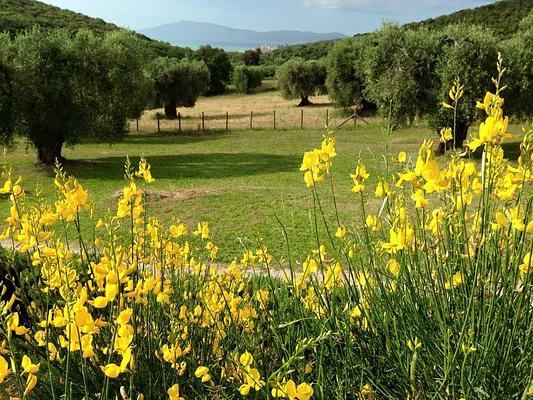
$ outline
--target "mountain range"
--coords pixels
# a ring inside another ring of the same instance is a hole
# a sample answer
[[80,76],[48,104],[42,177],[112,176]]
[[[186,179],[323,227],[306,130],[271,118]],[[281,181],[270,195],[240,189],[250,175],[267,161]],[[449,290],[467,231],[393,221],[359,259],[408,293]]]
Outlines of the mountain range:
[[265,44],[271,46],[291,45],[344,38],[345,35],[338,33],[321,33],[286,30],[262,32],[250,30],[232,28],[221,25],[210,23],[188,21],[184,20],[178,22],[145,29],[138,30],[138,32],[153,39],[168,42],[175,45],[191,47],[197,47],[203,44],[207,44],[232,50],[255,48]]

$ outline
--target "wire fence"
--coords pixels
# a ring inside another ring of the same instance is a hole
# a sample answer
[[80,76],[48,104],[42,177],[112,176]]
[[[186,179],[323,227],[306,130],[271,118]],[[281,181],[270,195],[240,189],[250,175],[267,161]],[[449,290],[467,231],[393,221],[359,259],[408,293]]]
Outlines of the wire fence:
[[358,115],[356,110],[350,115],[340,115],[327,109],[303,109],[297,110],[273,110],[269,112],[264,111],[232,113],[228,112],[218,113],[210,113],[202,112],[196,115],[190,113],[185,115],[180,113],[174,118],[167,118],[160,112],[149,112],[130,124],[130,132],[144,132],[175,133],[195,131],[224,131],[261,129],[284,130],[310,129],[315,130],[323,129],[329,121],[329,126],[338,129],[345,127],[356,128],[359,123],[368,123],[368,121]]

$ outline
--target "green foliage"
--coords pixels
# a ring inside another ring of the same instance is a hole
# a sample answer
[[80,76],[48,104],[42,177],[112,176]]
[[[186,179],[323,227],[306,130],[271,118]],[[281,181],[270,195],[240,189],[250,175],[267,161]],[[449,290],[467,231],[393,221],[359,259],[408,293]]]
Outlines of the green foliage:
[[262,64],[281,65],[294,58],[301,58],[305,60],[314,60],[326,57],[328,53],[336,41],[321,41],[317,42],[304,44],[283,46],[276,49],[270,52],[262,54]]
[[158,102],[163,102],[165,109],[165,115],[168,117],[175,117],[177,106],[189,107],[193,107],[200,94],[206,90],[210,75],[207,67],[203,61],[189,60],[183,60],[179,61],[175,59],[161,57],[154,60],[150,68],[150,73],[155,86],[156,95]]
[[218,48],[214,48],[211,46],[207,45],[199,48],[191,57],[196,60],[204,61],[209,71],[210,77],[206,92],[207,95],[215,95],[224,93],[227,85],[230,81],[231,73],[233,68],[229,55],[222,49]]
[[435,35],[427,31],[414,32],[392,23],[387,23],[372,36],[370,43],[363,52],[362,63],[364,68],[366,91],[368,98],[376,104],[381,115],[386,117],[390,115],[393,125],[397,126],[409,124],[417,117],[427,114],[428,110],[433,104],[435,83],[434,64],[436,54]]
[[488,5],[483,6],[472,9],[466,9],[454,13],[423,21],[409,24],[405,27],[412,29],[426,28],[432,30],[437,30],[442,29],[450,25],[460,24],[469,25],[479,25],[490,29],[499,36],[504,37],[508,37],[518,30],[519,24],[521,20],[533,11],[533,2],[529,0],[501,0]]
[[3,143],[9,144],[11,140],[11,136],[13,131],[14,119],[14,106],[12,92],[13,89],[12,84],[12,67],[9,60],[10,46],[11,45],[9,37],[5,34],[0,34],[0,138]]
[[242,65],[236,67],[233,72],[233,82],[236,88],[237,92],[242,93],[248,93],[253,89],[261,86],[262,81],[265,75],[265,71],[262,67],[256,66],[248,66]]
[[326,85],[329,96],[339,108],[350,108],[356,105],[360,105],[363,100],[364,77],[363,64],[363,52],[367,45],[364,35],[336,42],[330,52],[327,59],[327,74]]
[[325,91],[326,68],[324,62],[313,60],[309,61],[305,61],[301,59],[294,59],[285,63],[278,69],[276,74],[278,81],[279,88],[283,97],[287,99],[301,99],[300,106],[310,105],[308,97]]
[[[436,71],[439,81],[439,85],[436,95],[435,103],[438,107],[430,114],[430,126],[436,130],[445,127],[455,127],[457,143],[460,147],[466,136],[469,125],[473,123],[479,115],[477,110],[471,105],[484,98],[485,93],[491,88],[491,79],[494,74],[498,51],[496,38],[492,35],[490,30],[477,26],[470,26],[461,24],[448,27],[442,33],[440,38],[441,48],[436,67]],[[454,113],[450,110],[441,107],[443,101],[450,101],[448,94],[456,79],[464,86],[464,95],[458,104],[456,121],[454,123]]]
[[61,149],[64,143],[72,145],[89,136],[96,136],[107,139],[119,139],[126,133],[127,119],[140,115],[146,103],[149,86],[149,81],[143,70],[147,55],[142,42],[129,32],[112,32],[102,38],[87,30],[81,30],[73,36],[67,30],[44,30],[36,28],[17,36],[12,43],[13,49],[10,59],[13,69],[13,97],[16,107],[17,132],[27,137],[37,149],[39,162],[53,163],[56,158],[61,158]]
[[508,87],[506,91],[507,100],[506,105],[510,113],[522,118],[527,118],[533,116],[533,13],[532,13],[521,22],[519,31],[509,39],[500,44],[501,51],[504,57],[505,64],[508,66],[509,76],[506,80]]
[[260,47],[256,49],[246,50],[242,55],[242,61],[243,61],[245,65],[255,65],[255,66],[260,64],[262,52]]

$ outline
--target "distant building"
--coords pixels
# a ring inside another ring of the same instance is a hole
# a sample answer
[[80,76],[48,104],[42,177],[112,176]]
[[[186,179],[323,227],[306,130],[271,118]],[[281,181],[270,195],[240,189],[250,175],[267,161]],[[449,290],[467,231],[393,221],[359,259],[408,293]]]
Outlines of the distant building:
[[260,47],[262,53],[267,53],[271,52],[276,49],[278,48],[278,46],[265,44],[262,44]]

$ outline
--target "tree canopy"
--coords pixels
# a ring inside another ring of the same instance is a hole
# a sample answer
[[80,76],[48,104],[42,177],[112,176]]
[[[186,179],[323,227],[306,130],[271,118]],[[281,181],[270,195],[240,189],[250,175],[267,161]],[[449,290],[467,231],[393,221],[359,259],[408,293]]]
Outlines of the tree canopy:
[[261,86],[263,80],[265,76],[265,72],[263,67],[257,66],[251,66],[242,65],[235,67],[233,73],[233,82],[237,92],[242,93],[248,93],[253,89]]
[[156,96],[159,103],[163,103],[166,117],[177,117],[177,107],[193,107],[200,94],[206,90],[210,75],[208,68],[203,61],[187,60],[179,60],[161,57],[153,61],[150,69],[150,73],[155,86]]
[[4,141],[8,141],[15,132],[27,137],[37,150],[39,162],[49,164],[60,158],[63,144],[72,145],[91,135],[110,140],[119,139],[125,134],[128,118],[138,117],[145,107],[150,88],[150,83],[144,71],[146,56],[145,46],[136,36],[125,31],[111,32],[102,38],[87,30],[81,30],[73,35],[65,30],[45,30],[35,28],[9,41],[7,55],[2,57],[10,70],[9,85],[12,89],[11,100],[14,104],[13,111],[14,126],[4,130]]
[[417,117],[426,115],[433,106],[436,81],[434,66],[436,58],[436,36],[427,31],[419,32],[408,30],[396,24],[388,23],[372,36],[362,53],[361,63],[364,69],[366,96],[378,106],[378,110],[382,116],[390,116],[394,125],[399,126],[409,124]]
[[210,77],[206,92],[207,95],[215,95],[224,93],[227,85],[230,81],[231,75],[233,68],[229,55],[222,49],[207,45],[205,46],[201,46],[192,56],[193,59],[205,62],[206,65],[209,70]]
[[326,68],[324,63],[316,60],[306,61],[299,59],[293,59],[285,63],[278,69],[276,74],[279,88],[283,97],[287,99],[296,99],[300,98],[299,106],[305,106],[311,104],[308,97],[325,91]]
[[345,109],[361,105],[363,101],[364,95],[363,91],[364,85],[363,52],[368,45],[363,36],[352,38],[336,42],[331,50],[327,59],[327,76],[326,83],[327,91],[330,97],[335,103],[337,107]]

